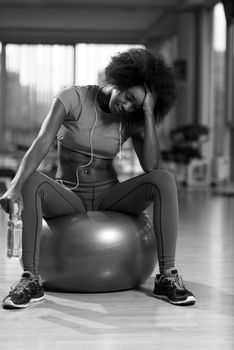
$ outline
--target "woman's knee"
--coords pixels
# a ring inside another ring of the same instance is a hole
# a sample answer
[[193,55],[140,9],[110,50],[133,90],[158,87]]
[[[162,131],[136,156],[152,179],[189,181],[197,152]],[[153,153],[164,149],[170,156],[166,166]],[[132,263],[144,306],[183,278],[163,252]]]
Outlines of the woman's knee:
[[149,176],[151,182],[156,185],[165,185],[171,187],[176,187],[176,183],[174,175],[169,171],[165,169],[155,169],[148,173],[148,177]]
[[45,175],[40,172],[36,170],[32,172],[25,182],[22,189],[24,191],[22,192],[29,190],[27,189],[37,188],[45,179]]

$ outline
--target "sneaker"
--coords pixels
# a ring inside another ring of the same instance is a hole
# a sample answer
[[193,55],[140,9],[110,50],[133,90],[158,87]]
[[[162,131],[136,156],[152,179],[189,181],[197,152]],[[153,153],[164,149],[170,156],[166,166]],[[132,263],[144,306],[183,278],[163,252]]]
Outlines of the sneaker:
[[172,304],[177,305],[190,305],[194,304],[197,300],[191,292],[187,290],[185,286],[181,276],[179,276],[177,269],[172,268],[166,271],[165,274],[160,275],[160,274],[156,275],[154,290],[154,295],[158,298],[167,301]]
[[44,298],[44,294],[41,279],[39,275],[37,278],[30,272],[27,271],[22,274],[21,279],[12,286],[10,291],[8,295],[4,299],[2,305],[5,308],[24,308],[28,306],[32,302],[40,301]]

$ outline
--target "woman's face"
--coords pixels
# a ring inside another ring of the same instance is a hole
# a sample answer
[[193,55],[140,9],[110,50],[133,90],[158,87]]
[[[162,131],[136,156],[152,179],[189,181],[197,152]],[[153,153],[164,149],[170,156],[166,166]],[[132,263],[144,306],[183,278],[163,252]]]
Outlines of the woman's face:
[[135,86],[123,91],[118,90],[115,88],[113,88],[110,99],[109,104],[110,111],[119,114],[126,113],[130,113],[140,108],[142,108],[146,93],[144,87],[142,86]]

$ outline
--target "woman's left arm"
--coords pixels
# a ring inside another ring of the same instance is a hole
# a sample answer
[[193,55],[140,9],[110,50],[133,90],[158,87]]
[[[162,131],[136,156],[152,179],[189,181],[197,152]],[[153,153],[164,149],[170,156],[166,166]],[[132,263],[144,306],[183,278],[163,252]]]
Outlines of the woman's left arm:
[[138,133],[132,138],[133,142],[133,145],[143,170],[146,172],[150,172],[154,169],[158,168],[159,164],[160,156],[160,151],[158,138],[156,130],[154,111],[154,107],[156,102],[156,94],[152,92],[146,87],[146,96],[143,104],[144,118],[144,131]]

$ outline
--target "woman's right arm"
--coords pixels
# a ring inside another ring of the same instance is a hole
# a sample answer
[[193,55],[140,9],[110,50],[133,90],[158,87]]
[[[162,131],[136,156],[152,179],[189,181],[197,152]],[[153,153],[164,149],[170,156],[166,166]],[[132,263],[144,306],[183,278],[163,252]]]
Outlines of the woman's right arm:
[[54,99],[51,106],[49,111],[39,131],[38,135],[24,156],[17,172],[11,183],[9,188],[5,194],[0,198],[0,203],[3,209],[11,214],[15,202],[19,203],[20,209],[21,211],[23,208],[23,204],[21,192],[23,185],[27,179],[32,173],[40,164],[48,152],[54,140],[61,125],[64,120],[66,113],[64,106],[59,99]]

